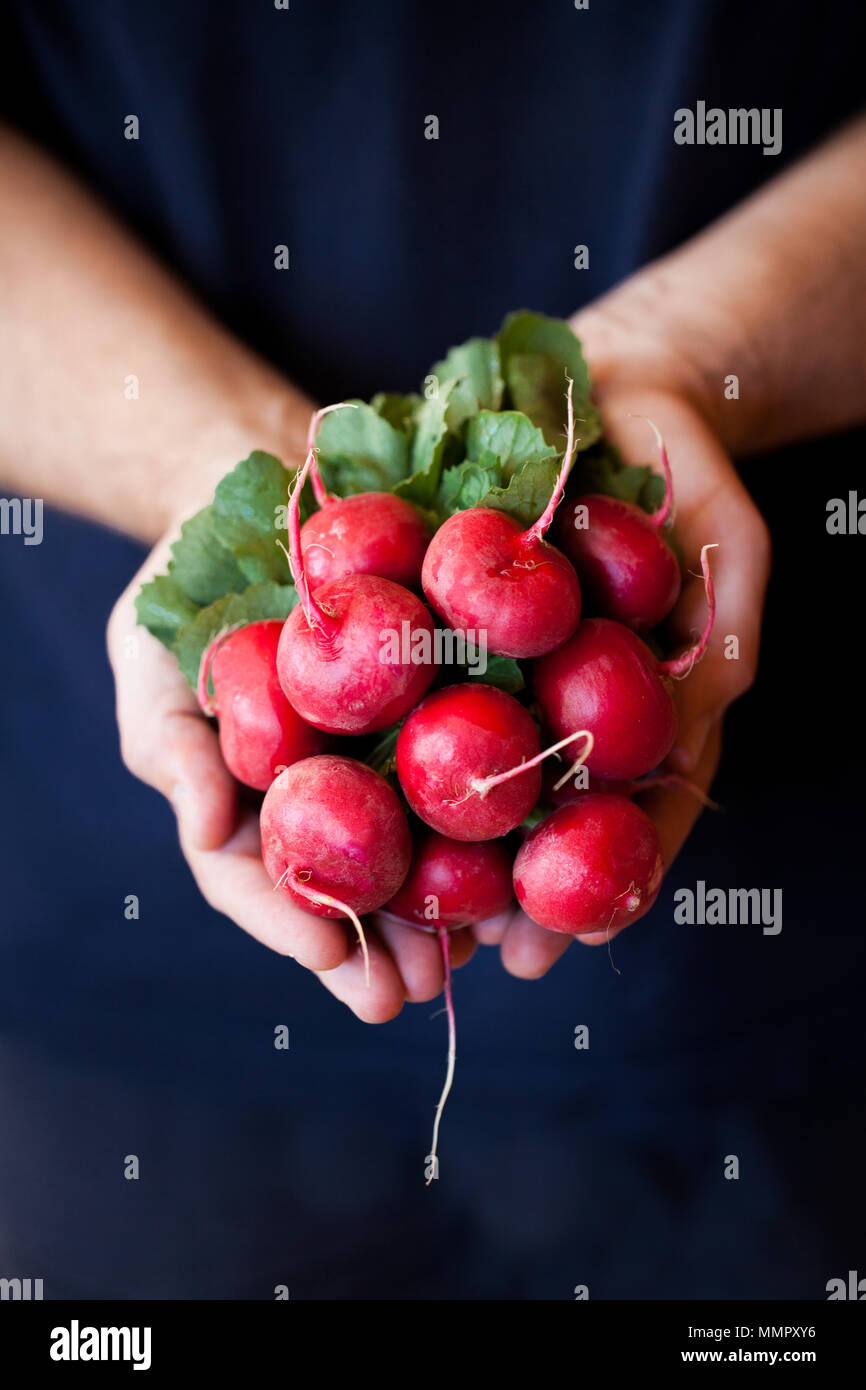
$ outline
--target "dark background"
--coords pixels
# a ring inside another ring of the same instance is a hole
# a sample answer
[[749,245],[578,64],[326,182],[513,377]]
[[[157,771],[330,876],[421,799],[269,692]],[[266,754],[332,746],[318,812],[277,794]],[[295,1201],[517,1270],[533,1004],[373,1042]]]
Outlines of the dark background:
[[[388,1026],[365,1028],[305,973],[257,944],[202,903],[177,849],[171,809],[120,766],[103,623],[143,553],[126,539],[49,511],[41,547],[0,539],[3,819],[0,841],[0,1275],[45,1279],[45,1297],[270,1298],[279,1282],[296,1298],[567,1298],[583,1282],[593,1298],[823,1298],[827,1279],[866,1266],[861,1022],[863,985],[860,537],[826,535],[826,501],[859,486],[864,433],[793,449],[743,465],[743,475],[773,531],[775,558],[759,682],[731,713],[716,794],[725,812],[702,817],[650,917],[614,942],[615,975],[605,952],[573,948],[542,982],[514,981],[485,950],[457,978],[459,1072],[443,1125],[441,1182],[426,1191],[421,1175],[446,1042],[437,1004],[408,1008]],[[448,344],[491,330],[517,305],[566,315],[739,200],[857,108],[862,92],[856,6],[795,3],[524,5],[261,4],[76,4],[13,5],[3,23],[3,103],[11,120],[60,152],[245,337],[321,399],[413,387]],[[784,108],[783,155],[743,147],[679,148],[672,141],[673,109],[706,103]],[[783,888],[784,928],[674,926],[673,891],[701,879],[714,886]],[[292,270],[273,271],[273,246],[290,246]],[[589,244],[591,270],[574,271],[572,246]],[[740,1181],[722,1179],[724,1156],[740,1155]],[[590,1052],[572,1048],[577,1023],[590,1025]],[[122,139],[128,112],[142,120],[138,143]],[[141,1157],[140,1181],[122,1178],[127,1153]],[[124,920],[124,897],[139,894],[141,921]],[[272,1048],[278,1023],[292,1030],[288,1054]],[[440,141],[423,140],[426,114],[440,116]]]

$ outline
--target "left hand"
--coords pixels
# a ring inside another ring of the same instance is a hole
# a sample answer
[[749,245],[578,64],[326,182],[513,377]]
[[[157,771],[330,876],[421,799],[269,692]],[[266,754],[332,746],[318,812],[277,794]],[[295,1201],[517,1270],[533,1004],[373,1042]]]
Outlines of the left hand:
[[[665,437],[673,475],[676,536],[684,557],[684,586],[667,626],[673,642],[685,649],[703,628],[706,611],[699,559],[702,545],[717,542],[709,557],[715,586],[716,616],[711,642],[700,663],[674,687],[680,730],[664,770],[682,774],[707,794],[719,762],[724,712],[753,682],[757,667],[762,613],[770,561],[769,532],[724,449],[699,412],[684,395],[655,384],[644,389],[632,382],[616,385],[615,377],[596,393],[609,436],[631,463],[655,462],[655,446],[645,420],[629,418],[631,414],[650,416]],[[563,953],[574,938],[545,930],[517,909],[473,928],[478,942],[500,945],[503,964],[510,973],[521,978],[539,978]],[[673,785],[642,794],[640,804],[656,823],[666,868],[670,867],[702,809],[700,799],[687,789]],[[604,944],[623,928],[576,938],[587,944]],[[726,638],[738,638],[738,658],[725,658]]]

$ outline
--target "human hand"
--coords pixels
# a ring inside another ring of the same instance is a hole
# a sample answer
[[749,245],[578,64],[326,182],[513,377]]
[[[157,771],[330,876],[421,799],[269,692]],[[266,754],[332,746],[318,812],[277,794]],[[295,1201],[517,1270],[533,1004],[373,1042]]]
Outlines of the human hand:
[[[608,435],[630,463],[645,462],[654,458],[654,446],[646,422],[633,416],[648,416],[662,431],[670,458],[674,484],[675,532],[684,560],[684,588],[666,627],[673,648],[689,646],[704,627],[706,604],[699,560],[702,545],[718,544],[709,555],[716,595],[716,619],[707,652],[686,678],[676,683],[674,694],[679,716],[679,732],[664,770],[687,777],[702,794],[708,791],[719,761],[723,716],[728,706],[752,684],[757,666],[762,611],[769,568],[770,551],[768,530],[719,440],[685,393],[655,383],[645,388],[634,382],[618,384],[614,373],[602,376],[596,394]],[[500,945],[503,964],[511,974],[525,978],[541,977],[564,952],[573,938],[543,929],[518,909],[472,929],[480,943]],[[670,867],[702,809],[701,798],[682,784],[661,785],[641,795],[640,804],[657,825],[665,866]],[[577,938],[587,944],[606,944],[622,927]],[[738,639],[738,657],[729,660],[724,652],[730,635]]]
[[[107,646],[116,685],[116,703],[122,758],[132,773],[167,797],[176,812],[181,848],[205,900],[270,949],[289,956],[316,974],[327,989],[365,1022],[383,1022],[395,1017],[405,1001],[422,1002],[436,997],[444,987],[443,963],[437,938],[378,915],[368,931],[371,971],[367,987],[362,956],[349,923],[307,914],[274,890],[261,861],[258,812],[253,793],[245,794],[223,764],[215,726],[202,713],[173,655],[137,623],[134,599],[140,585],[165,569],[176,526],[157,545],[117,602],[108,621]],[[452,966],[456,968],[471,957],[476,943],[468,929],[451,933]]]

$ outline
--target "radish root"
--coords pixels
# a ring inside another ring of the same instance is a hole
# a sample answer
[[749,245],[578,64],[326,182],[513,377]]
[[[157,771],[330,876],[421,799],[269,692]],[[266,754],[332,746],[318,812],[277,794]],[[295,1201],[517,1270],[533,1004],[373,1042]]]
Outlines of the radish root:
[[289,549],[282,547],[287,557],[294,582],[299,594],[306,618],[312,632],[324,642],[333,641],[339,629],[328,614],[314,600],[307,581],[303,561],[300,532],[300,516],[299,511],[300,497],[305,481],[315,463],[315,451],[311,448],[289,491],[288,528]]
[[315,441],[320,423],[323,417],[330,413],[343,408],[358,408],[356,404],[349,402],[340,402],[325,407],[314,413],[311,419],[307,437],[307,454],[313,456],[310,478],[316,502],[322,508],[333,500],[325,487],[319,471],[315,450]]
[[718,548],[718,543],[703,545],[701,552],[701,565],[708,609],[708,614],[704,629],[697,642],[679,657],[658,663],[660,672],[675,679],[685,678],[704,654],[710,639],[715,617],[715,600],[713,580],[707,556],[709,549]]
[[212,640],[206,648],[201,659],[196,689],[197,700],[202,711],[209,716],[215,716],[218,712],[217,707],[210,695],[207,688],[211,665],[218,649],[227,638],[243,624],[235,624],[221,630]]
[[[314,903],[334,908],[350,919],[355,928],[363,956],[365,968],[365,983],[369,989],[370,983],[370,963],[368,946],[364,930],[359,917],[350,906],[336,898],[308,887],[301,881],[301,874],[296,874],[293,886],[299,894]],[[282,882],[285,875],[277,882]]]
[[573,381],[566,372],[567,388],[567,439],[565,452],[557,481],[547,505],[542,514],[524,535],[524,542],[530,542],[541,540],[552,522],[555,511],[562,497],[573,462],[575,446],[573,400]]
[[665,477],[665,495],[662,503],[658,509],[650,514],[649,518],[656,527],[660,529],[668,522],[673,522],[673,492],[672,475],[667,451],[661,432],[650,417],[636,412],[629,412],[629,417],[646,420],[653,432],[658,446]]
[[448,1052],[446,1076],[442,1091],[435,1112],[430,1152],[425,1161],[429,1166],[429,1175],[426,1182],[428,1187],[438,1175],[438,1161],[437,1152],[439,1131],[443,1110],[453,1083],[456,1059],[456,1024],[452,991],[449,932],[445,927],[438,925],[437,930],[443,960],[445,1005],[448,1018]]
[[478,778],[472,779],[468,795],[475,792],[483,799],[493,788],[537,765],[547,757],[553,755],[576,739],[582,738],[587,741],[580,755],[556,785],[556,790],[584,764],[591,752],[594,742],[594,735],[588,730],[580,730],[571,734],[532,758],[502,773],[482,779]]

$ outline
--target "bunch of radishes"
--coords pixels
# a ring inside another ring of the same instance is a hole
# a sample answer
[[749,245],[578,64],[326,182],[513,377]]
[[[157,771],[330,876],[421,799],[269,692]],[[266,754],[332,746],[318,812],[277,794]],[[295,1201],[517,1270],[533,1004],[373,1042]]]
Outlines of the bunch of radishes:
[[[664,762],[678,729],[670,678],[686,675],[706,647],[713,619],[713,592],[705,548],[701,556],[709,609],[706,628],[695,648],[674,660],[660,661],[640,636],[663,621],[680,595],[680,568],[666,537],[671,514],[671,477],[663,442],[657,433],[666,482],[665,502],[655,513],[602,494],[564,498],[575,450],[571,381],[565,382],[568,428],[558,479],[543,513],[527,530],[504,511],[477,505],[453,514],[431,536],[429,519],[410,502],[387,491],[332,497],[319,476],[315,439],[324,411],[312,420],[308,456],[290,491],[287,556],[300,601],[285,621],[260,621],[217,635],[202,657],[198,694],[203,710],[218,717],[222,756],[238,780],[266,792],[261,810],[262,860],[277,890],[314,915],[352,921],[370,971],[362,917],[380,908],[413,927],[438,932],[444,956],[450,1037],[448,1076],[437,1110],[427,1181],[437,1173],[436,1136],[454,1065],[454,1015],[451,1001],[448,932],[504,912],[515,894],[524,911],[544,928],[577,936],[622,926],[645,914],[658,894],[664,868],[655,827],[630,798],[635,783]],[[434,631],[434,616],[453,630],[485,635],[488,653],[528,663],[534,707],[483,681],[446,682],[453,674],[412,658]],[[393,777],[387,778],[367,764],[365,737],[398,726]],[[542,760],[555,753],[569,765],[542,796]],[[308,477],[319,509],[301,526],[299,502]],[[555,741],[542,752],[542,731]],[[552,526],[558,549],[544,538]],[[584,599],[593,615],[580,620]]]

